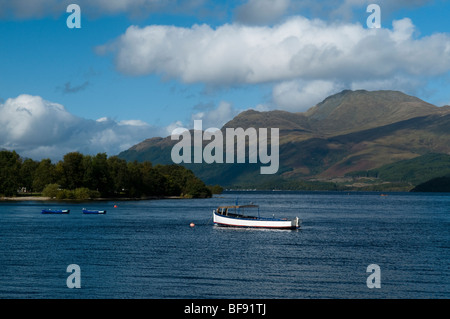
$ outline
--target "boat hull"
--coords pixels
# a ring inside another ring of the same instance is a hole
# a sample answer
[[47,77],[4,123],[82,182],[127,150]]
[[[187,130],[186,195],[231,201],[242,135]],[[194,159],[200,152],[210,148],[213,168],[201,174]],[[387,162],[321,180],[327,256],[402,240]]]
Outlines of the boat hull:
[[106,214],[106,211],[89,210],[88,210],[83,210],[83,212],[82,210],[83,214]]
[[70,212],[70,210],[42,210],[41,213],[44,214],[69,214]]
[[221,226],[235,227],[254,228],[284,229],[296,229],[300,227],[300,221],[297,217],[291,220],[279,219],[273,218],[239,217],[233,217],[221,215],[214,212],[213,217],[214,224]]

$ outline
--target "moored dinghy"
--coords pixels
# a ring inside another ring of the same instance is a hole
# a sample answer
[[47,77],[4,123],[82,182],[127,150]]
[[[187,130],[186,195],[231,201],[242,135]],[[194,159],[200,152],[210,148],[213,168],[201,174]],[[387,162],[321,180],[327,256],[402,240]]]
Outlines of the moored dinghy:
[[82,212],[84,213],[82,214],[106,214],[106,210],[88,210],[84,208],[83,208]]
[[69,214],[70,212],[70,210],[58,210],[48,209],[44,209],[40,212],[43,214]]
[[[213,211],[213,220],[215,225],[222,226],[237,227],[260,228],[285,229],[296,229],[300,227],[301,220],[297,217],[291,220],[283,218],[264,218],[259,216],[259,205],[235,205],[233,206],[221,206]],[[250,216],[245,214],[245,211],[252,208],[258,208],[258,216]]]

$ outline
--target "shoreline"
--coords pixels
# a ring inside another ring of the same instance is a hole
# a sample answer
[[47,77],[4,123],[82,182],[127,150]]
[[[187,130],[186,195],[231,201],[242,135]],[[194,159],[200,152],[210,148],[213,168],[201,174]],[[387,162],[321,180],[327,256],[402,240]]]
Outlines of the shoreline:
[[53,200],[49,197],[31,196],[26,196],[22,197],[0,197],[0,202],[3,201],[48,201]]
[[47,197],[35,196],[26,196],[22,197],[0,197],[0,202],[15,201],[49,201],[62,202],[66,201],[75,202],[84,202],[107,201],[130,201],[149,200],[172,199],[185,199],[187,198],[176,196],[164,196],[160,197],[154,196],[155,197],[133,198],[105,198],[85,199],[81,200],[71,199],[59,199]]

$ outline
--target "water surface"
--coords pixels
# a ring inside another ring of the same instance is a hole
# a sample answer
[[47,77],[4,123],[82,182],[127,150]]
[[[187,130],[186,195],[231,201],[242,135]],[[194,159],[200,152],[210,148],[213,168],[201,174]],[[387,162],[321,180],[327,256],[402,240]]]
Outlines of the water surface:
[[[424,194],[390,193],[388,197],[375,193],[288,192],[227,192],[217,197],[205,199],[74,203],[66,202],[0,202],[0,298],[272,298],[294,299],[317,298],[450,298],[450,196],[443,194]],[[261,216],[292,217],[299,216],[303,221],[301,229],[295,231],[221,228],[212,224],[212,210],[220,205],[233,205],[238,197],[240,205],[252,202],[260,205]],[[71,264],[78,264],[81,270],[81,289],[68,289],[66,267]],[[366,271],[369,264],[378,264],[381,270],[381,288],[368,289],[366,282],[369,275]],[[72,209],[69,215],[40,215],[42,208],[57,208]],[[107,209],[107,215],[82,215],[82,207],[90,209]],[[193,221],[196,227],[188,226]]]

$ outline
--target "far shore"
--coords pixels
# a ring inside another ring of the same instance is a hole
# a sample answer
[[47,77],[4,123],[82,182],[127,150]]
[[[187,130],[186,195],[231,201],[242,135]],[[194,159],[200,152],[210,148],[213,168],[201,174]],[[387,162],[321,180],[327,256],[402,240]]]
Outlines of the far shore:
[[0,197],[0,201],[46,201],[53,200],[49,197],[33,196],[25,196],[23,197]]
[[20,196],[16,197],[0,197],[0,202],[3,201],[73,201],[71,202],[77,201],[81,202],[86,201],[127,201],[148,200],[171,199],[184,199],[184,197],[174,196],[164,196],[160,197],[154,196],[155,197],[133,198],[100,198],[80,200],[72,199],[59,199],[47,197],[39,196]]

